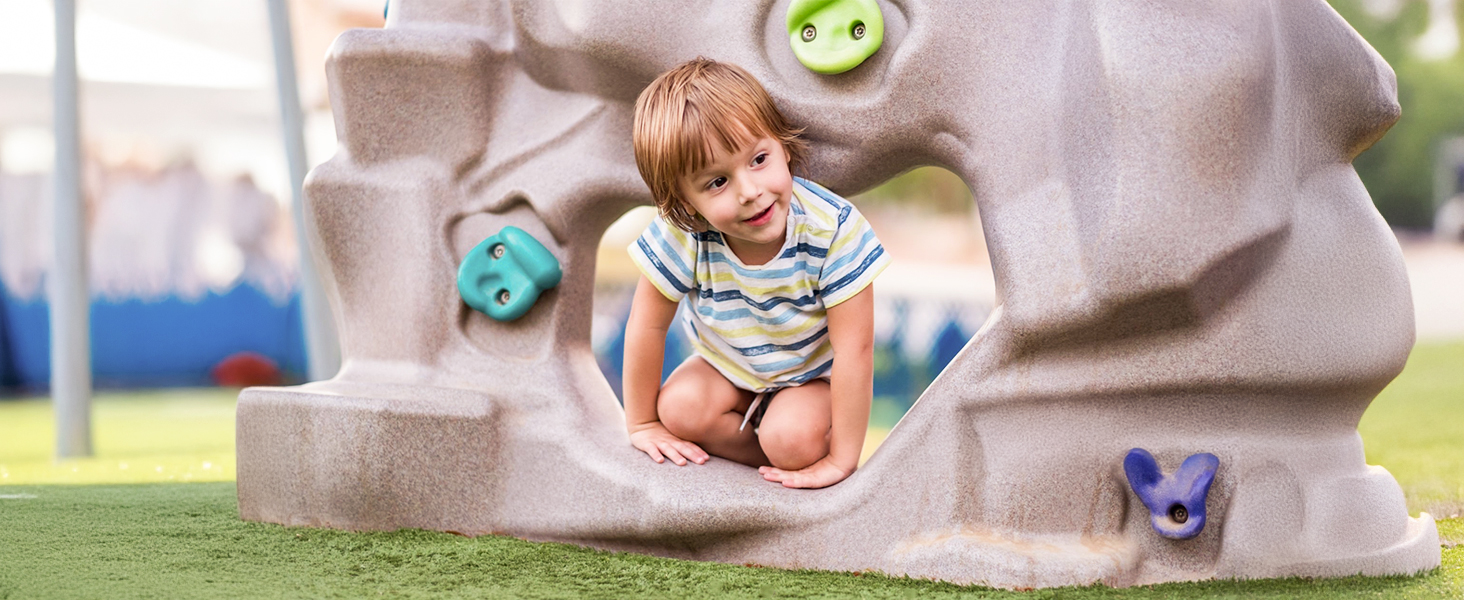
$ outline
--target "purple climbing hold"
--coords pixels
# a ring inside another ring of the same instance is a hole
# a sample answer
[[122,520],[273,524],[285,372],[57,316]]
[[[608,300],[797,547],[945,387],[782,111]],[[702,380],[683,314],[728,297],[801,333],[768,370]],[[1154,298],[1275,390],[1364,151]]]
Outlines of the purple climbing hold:
[[1183,540],[1198,536],[1204,528],[1206,520],[1206,498],[1219,466],[1219,458],[1212,454],[1202,453],[1190,455],[1172,475],[1164,475],[1152,454],[1141,448],[1130,449],[1124,463],[1125,473],[1132,489],[1150,512],[1152,528],[1161,536],[1172,539]]

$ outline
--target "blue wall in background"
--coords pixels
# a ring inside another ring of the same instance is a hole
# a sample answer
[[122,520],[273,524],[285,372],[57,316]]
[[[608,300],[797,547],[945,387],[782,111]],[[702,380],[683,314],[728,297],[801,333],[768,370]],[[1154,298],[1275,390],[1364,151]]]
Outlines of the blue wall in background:
[[[211,385],[210,369],[229,355],[242,351],[253,351],[276,361],[288,381],[299,381],[307,370],[298,295],[280,305],[247,283],[222,294],[209,293],[194,303],[175,298],[148,302],[137,300],[114,302],[94,299],[91,308],[92,359],[94,382],[98,387],[137,387]],[[0,289],[0,386],[35,390],[49,386],[49,308],[43,297],[25,302]]]
[[[209,371],[224,358],[241,351],[252,351],[276,361],[289,383],[302,381],[308,369],[297,295],[281,305],[246,283],[222,294],[209,293],[194,304],[175,298],[152,302],[133,300],[120,302],[94,301],[91,308],[94,381],[98,387],[153,387],[213,385]],[[937,307],[941,316],[933,332],[912,345],[905,331],[912,303],[895,301],[891,333],[876,339],[874,362],[874,391],[878,424],[891,427],[972,336],[961,324],[960,312],[971,307]],[[11,296],[0,285],[0,390],[42,391],[49,386],[49,310],[45,300],[23,301]],[[619,396],[627,312],[613,317],[613,334],[595,347],[597,358],[610,386]],[[662,376],[668,375],[692,351],[680,322],[669,330]]]

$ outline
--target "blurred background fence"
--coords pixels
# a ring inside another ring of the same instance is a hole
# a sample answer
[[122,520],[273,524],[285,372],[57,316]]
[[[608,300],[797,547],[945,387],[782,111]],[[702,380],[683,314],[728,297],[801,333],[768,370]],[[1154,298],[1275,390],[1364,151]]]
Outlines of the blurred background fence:
[[[297,381],[306,369],[299,308],[298,260],[288,213],[274,198],[258,189],[247,174],[222,183],[209,182],[191,162],[158,169],[130,166],[108,168],[93,164],[89,174],[89,286],[91,293],[92,368],[96,384],[105,387],[200,386],[228,380],[239,367],[265,368],[250,383]],[[44,286],[51,244],[50,178],[37,174],[0,174],[0,353],[0,385],[17,391],[45,389],[50,379],[49,309]]]

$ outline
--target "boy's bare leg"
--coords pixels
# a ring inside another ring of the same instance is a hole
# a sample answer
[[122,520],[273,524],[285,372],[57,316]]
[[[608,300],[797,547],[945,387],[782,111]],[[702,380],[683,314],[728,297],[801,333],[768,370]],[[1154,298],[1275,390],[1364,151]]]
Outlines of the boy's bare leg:
[[829,382],[820,379],[795,387],[779,391],[762,419],[759,436],[762,449],[773,466],[788,471],[803,469],[828,455],[832,416],[831,409],[831,388]]
[[707,453],[751,466],[769,465],[750,424],[739,432],[744,416],[754,397],[754,393],[734,387],[725,377],[701,357],[693,355],[684,362],[670,375],[660,391],[657,401],[657,410],[660,421],[673,435],[701,446]]

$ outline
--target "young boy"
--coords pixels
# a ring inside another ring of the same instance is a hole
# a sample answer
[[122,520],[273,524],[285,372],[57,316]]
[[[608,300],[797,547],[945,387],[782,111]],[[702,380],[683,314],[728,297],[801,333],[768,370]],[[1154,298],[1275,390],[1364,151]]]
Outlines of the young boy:
[[[792,176],[807,148],[759,83],[740,67],[698,58],[659,76],[640,96],[636,104],[633,141],[636,161],[661,213],[629,250],[641,273],[627,325],[623,385],[626,418],[632,444],[658,462],[703,464],[710,454],[757,467],[764,478],[791,487],[817,488],[836,484],[856,470],[867,426],[872,392],[872,284],[890,260],[866,221],[850,203],[818,185]],[[660,385],[665,336],[679,304],[686,304],[686,324],[695,352]]]

